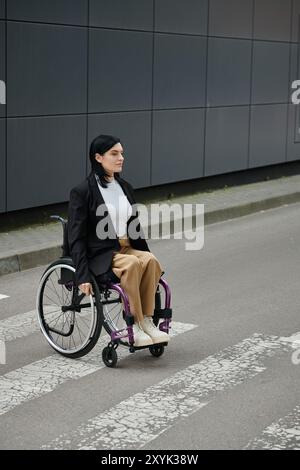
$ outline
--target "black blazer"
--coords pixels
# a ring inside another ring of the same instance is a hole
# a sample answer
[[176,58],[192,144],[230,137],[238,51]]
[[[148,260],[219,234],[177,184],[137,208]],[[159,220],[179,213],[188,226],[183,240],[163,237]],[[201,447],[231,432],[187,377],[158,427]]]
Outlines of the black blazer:
[[[113,252],[120,250],[120,244],[115,230],[113,228],[114,238],[101,239],[97,237],[96,228],[97,225],[107,214],[112,225],[109,213],[97,184],[94,173],[92,171],[87,178],[80,184],[72,189],[70,193],[70,199],[68,213],[68,231],[67,231],[70,254],[75,265],[76,270],[75,277],[77,285],[91,281],[90,272],[97,276],[106,272],[111,268]],[[127,235],[133,248],[143,251],[150,251],[138,219],[138,212],[135,205],[132,215],[127,223]],[[136,203],[132,186],[120,176],[117,180],[120,184],[129,202],[132,206]],[[137,227],[139,238],[133,240],[128,234],[128,226],[134,218]],[[105,210],[102,216],[96,216],[97,207],[101,204],[105,204]]]

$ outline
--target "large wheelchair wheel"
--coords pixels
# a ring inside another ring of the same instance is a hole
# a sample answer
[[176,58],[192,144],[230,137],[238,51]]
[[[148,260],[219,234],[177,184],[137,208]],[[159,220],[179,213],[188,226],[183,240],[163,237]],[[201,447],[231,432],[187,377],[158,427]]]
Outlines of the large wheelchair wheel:
[[91,276],[91,282],[93,289],[94,295],[87,296],[76,286],[74,277],[75,269],[70,258],[61,258],[49,266],[42,276],[39,286],[37,296],[37,309],[39,322],[41,330],[47,341],[56,351],[65,356],[73,358],[81,357],[90,352],[97,342],[101,331],[103,321],[102,308],[99,288],[93,276]]

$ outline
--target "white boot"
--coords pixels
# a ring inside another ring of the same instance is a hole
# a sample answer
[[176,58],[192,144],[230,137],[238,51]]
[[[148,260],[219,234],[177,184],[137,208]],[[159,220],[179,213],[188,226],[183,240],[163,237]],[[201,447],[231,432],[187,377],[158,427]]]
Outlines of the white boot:
[[142,326],[144,332],[151,337],[152,340],[154,344],[159,343],[167,342],[170,340],[170,336],[167,333],[160,330],[159,327],[156,327],[153,322],[153,318],[150,316],[144,316],[144,320],[141,323],[141,328]]
[[138,347],[142,346],[146,346],[154,344],[150,336],[143,331],[139,324],[135,323],[133,326],[134,342],[134,346]]

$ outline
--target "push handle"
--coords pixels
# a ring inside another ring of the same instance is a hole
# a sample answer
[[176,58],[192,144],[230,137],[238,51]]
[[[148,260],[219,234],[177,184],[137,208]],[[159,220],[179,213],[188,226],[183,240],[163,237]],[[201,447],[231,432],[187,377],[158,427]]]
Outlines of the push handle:
[[57,220],[58,220],[63,224],[67,222],[67,220],[62,218],[61,216],[57,215],[51,215],[50,218]]
[[63,236],[62,255],[63,257],[68,256],[70,256],[70,252],[68,243],[67,228],[67,224],[68,220],[61,217],[62,216],[56,215],[51,215],[50,218],[56,220],[60,221],[62,223],[63,231]]

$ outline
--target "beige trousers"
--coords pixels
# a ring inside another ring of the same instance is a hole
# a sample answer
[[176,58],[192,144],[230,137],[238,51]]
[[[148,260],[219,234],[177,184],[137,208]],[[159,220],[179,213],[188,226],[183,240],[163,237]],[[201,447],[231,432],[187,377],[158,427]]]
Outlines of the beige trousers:
[[112,261],[112,270],[120,279],[120,285],[125,291],[128,297],[131,311],[137,322],[143,321],[143,316],[152,316],[155,308],[155,294],[159,280],[162,274],[163,270],[157,258],[150,252],[133,249],[128,238],[120,239],[119,240],[121,246],[120,250],[114,253]]

